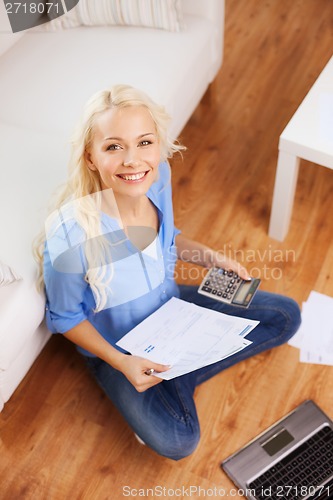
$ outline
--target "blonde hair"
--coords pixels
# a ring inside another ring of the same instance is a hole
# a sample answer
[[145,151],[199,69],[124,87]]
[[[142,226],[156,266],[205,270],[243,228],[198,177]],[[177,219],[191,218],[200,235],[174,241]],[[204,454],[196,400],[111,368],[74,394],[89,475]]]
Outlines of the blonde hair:
[[[170,138],[168,134],[168,127],[170,118],[163,107],[157,104],[147,95],[142,91],[127,85],[115,85],[109,89],[100,91],[93,95],[86,104],[83,113],[71,139],[71,151],[68,168],[69,173],[67,182],[60,192],[53,208],[57,212],[69,200],[81,200],[80,209],[76,211],[76,220],[85,233],[86,240],[99,241],[99,250],[95,245],[86,247],[87,270],[85,278],[91,287],[96,303],[95,312],[102,310],[107,300],[107,287],[112,277],[112,273],[107,273],[105,266],[105,259],[106,245],[101,244],[101,239],[96,240],[96,235],[100,234],[100,212],[87,201],[90,195],[101,191],[100,177],[98,172],[89,168],[86,158],[86,151],[90,149],[93,138],[95,121],[100,115],[111,108],[122,108],[130,106],[143,106],[149,111],[155,124],[161,152],[161,161],[171,158],[175,152],[180,152],[186,148]],[[36,240],[34,252],[39,266],[39,276],[38,283],[39,289],[43,288],[43,255],[46,235],[44,230]],[[99,265],[96,265],[96,254],[100,257]]]

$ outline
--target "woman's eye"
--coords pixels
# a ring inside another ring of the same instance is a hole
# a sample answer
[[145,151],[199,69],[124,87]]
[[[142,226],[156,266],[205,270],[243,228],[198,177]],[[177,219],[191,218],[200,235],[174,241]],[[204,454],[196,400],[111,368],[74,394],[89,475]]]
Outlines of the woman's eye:
[[107,147],[107,151],[112,151],[119,150],[121,148],[119,144],[111,144]]
[[140,142],[141,147],[142,146],[146,146],[151,144],[153,143],[149,140],[144,140]]

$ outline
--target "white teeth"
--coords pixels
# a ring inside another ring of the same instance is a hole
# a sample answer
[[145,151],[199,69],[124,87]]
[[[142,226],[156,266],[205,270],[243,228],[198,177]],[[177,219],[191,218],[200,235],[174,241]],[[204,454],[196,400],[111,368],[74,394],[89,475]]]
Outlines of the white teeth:
[[146,173],[147,172],[142,172],[137,174],[131,175],[121,175],[119,176],[125,180],[129,181],[138,180],[144,177]]

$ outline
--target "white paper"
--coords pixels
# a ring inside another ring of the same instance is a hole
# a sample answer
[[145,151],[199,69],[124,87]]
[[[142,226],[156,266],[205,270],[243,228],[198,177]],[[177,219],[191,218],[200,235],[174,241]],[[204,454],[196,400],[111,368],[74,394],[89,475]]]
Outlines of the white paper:
[[157,363],[172,365],[168,371],[154,375],[167,380],[181,375],[216,362],[246,347],[252,343],[245,338],[260,322],[228,315],[193,304],[177,298],[172,298],[165,304],[121,339],[117,345],[134,355],[139,356]]
[[303,303],[302,310],[302,323],[300,328],[296,335],[289,341],[289,344],[300,349],[300,361],[304,362],[320,364],[333,365],[333,298],[317,292],[312,291],[309,296],[307,302]]
[[324,353],[320,353],[316,352],[316,353],[303,350],[301,350],[300,353],[300,361],[305,363],[309,363],[327,365],[332,365],[333,367],[333,355],[326,354]]
[[304,318],[305,310],[307,306],[307,302],[303,302],[302,305],[302,322],[298,330],[288,342],[288,344],[299,349],[301,349],[304,336]]

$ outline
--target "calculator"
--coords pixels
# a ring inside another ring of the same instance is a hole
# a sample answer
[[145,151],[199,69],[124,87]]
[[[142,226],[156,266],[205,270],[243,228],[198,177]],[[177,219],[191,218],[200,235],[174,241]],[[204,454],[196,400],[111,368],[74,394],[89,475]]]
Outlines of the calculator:
[[237,273],[220,268],[214,268],[216,267],[210,269],[200,285],[198,291],[198,293],[202,294],[228,304],[247,308],[250,304],[256,291],[258,288],[261,280],[257,278],[251,278],[251,280],[244,280],[239,277]]

